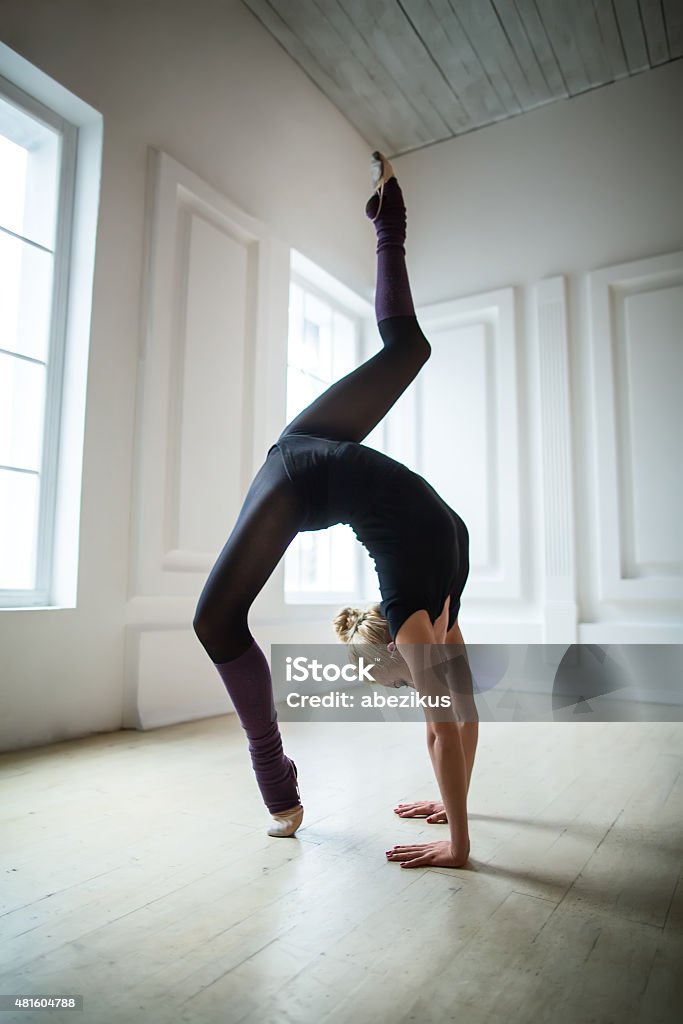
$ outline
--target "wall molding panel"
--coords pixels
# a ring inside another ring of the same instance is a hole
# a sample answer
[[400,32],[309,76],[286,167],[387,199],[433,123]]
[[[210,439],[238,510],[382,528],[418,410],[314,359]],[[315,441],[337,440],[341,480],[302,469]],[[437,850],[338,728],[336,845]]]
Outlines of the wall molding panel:
[[[143,729],[229,711],[231,704],[191,625],[198,595],[238,513],[253,474],[261,420],[280,411],[265,369],[275,329],[286,336],[289,253],[263,226],[166,154],[150,149],[146,220],[146,251],[136,423],[135,469],[131,539],[130,591],[126,612],[126,683],[123,724]],[[253,379],[257,370],[265,382],[257,393]]]
[[562,275],[539,281],[535,288],[535,326],[540,404],[542,478],[540,482],[543,504],[543,563],[544,638],[547,643],[575,642],[577,630],[574,493],[572,474],[572,428],[570,412],[570,387],[568,353],[566,282]]
[[683,319],[683,252],[679,252],[600,269],[589,274],[590,330],[595,436],[595,480],[599,599],[603,602],[634,602],[679,601],[683,596],[683,507],[680,446],[683,435],[683,404],[679,395],[683,378],[683,345],[680,338]]
[[132,580],[134,595],[195,596],[226,538],[226,528],[236,517],[252,471],[252,407],[254,359],[263,325],[264,281],[268,273],[269,240],[264,227],[164,153],[153,151],[150,160],[147,271],[144,292],[138,423]]
[[[474,603],[492,600],[521,602],[521,564],[518,390],[518,362],[515,329],[515,295],[512,287],[420,308],[418,316],[432,347],[432,356],[417,379],[420,430],[418,469],[470,526],[470,554],[471,568],[467,588],[467,600]],[[443,439],[447,439],[448,458],[444,458]]]

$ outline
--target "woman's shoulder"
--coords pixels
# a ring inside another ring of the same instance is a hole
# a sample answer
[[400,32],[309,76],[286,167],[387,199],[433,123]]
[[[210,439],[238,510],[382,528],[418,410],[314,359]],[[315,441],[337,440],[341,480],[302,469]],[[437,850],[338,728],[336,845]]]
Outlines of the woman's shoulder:
[[288,433],[280,436],[273,447],[298,449],[301,450],[329,450],[337,448],[340,442],[331,440],[320,436],[300,433]]
[[393,468],[414,475],[403,463],[385,453],[365,444],[349,441],[344,441],[339,446],[337,456],[353,458],[371,464],[388,468]]

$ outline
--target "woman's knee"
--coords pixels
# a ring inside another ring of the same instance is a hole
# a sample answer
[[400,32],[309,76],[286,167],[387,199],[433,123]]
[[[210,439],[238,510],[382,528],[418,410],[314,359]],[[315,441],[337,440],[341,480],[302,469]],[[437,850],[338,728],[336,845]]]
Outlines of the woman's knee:
[[421,366],[427,362],[431,355],[431,346],[423,332],[415,315],[389,318],[379,322],[378,327],[385,348],[392,350],[404,356],[409,352],[416,365]]
[[215,607],[206,601],[199,601],[193,620],[193,629],[199,641],[213,662],[218,663],[229,660],[234,656],[233,651],[244,647],[245,642],[250,636],[248,628],[246,611],[241,608]]
[[207,613],[206,609],[203,609],[198,606],[193,619],[193,628],[196,636],[202,646],[210,656],[217,637],[217,627],[215,622],[211,615]]

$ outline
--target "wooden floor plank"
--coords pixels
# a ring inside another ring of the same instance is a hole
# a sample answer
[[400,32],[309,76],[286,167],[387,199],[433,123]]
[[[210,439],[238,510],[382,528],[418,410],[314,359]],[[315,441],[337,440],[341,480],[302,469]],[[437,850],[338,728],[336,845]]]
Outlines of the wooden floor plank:
[[[229,716],[143,733],[126,732],[0,756],[0,826],[8,840],[1,850],[0,992],[36,994],[50,991],[85,995],[87,1024],[141,1021],[248,1024],[381,1021],[525,1021],[666,1024],[680,1019],[683,940],[683,730],[679,723],[483,723],[470,794],[472,856],[467,870],[406,870],[387,862],[383,852],[394,843],[445,838],[448,827],[397,818],[392,809],[399,800],[436,797],[421,725],[401,723],[329,724],[283,723],[286,747],[298,763],[307,816],[296,839],[270,839],[238,723]],[[45,1021],[44,1014],[7,1011],[3,1023]]]

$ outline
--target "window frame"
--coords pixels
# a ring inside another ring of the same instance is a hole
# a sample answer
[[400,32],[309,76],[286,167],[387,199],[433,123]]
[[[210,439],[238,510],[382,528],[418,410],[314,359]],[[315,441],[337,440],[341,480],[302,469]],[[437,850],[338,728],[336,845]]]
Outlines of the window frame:
[[[49,605],[52,598],[57,496],[67,333],[67,319],[70,287],[77,155],[79,129],[56,111],[0,74],[0,95],[29,116],[59,133],[61,138],[53,262],[52,295],[46,366],[45,398],[39,485],[35,586],[32,590],[0,588],[0,609],[27,608]],[[3,232],[45,251],[44,247],[5,228],[0,228]],[[19,353],[8,353],[20,359],[34,360]]]
[[[360,365],[368,356],[370,328],[375,330],[373,306],[292,249],[288,288],[295,284],[327,305],[335,312],[343,315],[353,323],[355,337],[354,346],[355,365]],[[285,583],[285,572],[282,577],[282,600],[286,607],[296,608],[317,605],[334,605],[356,601],[366,602],[373,599],[372,592],[368,598],[370,580],[374,575],[368,565],[369,557],[360,543],[356,539],[354,549],[356,589],[347,591],[287,591]],[[289,367],[289,340],[288,336],[286,366]],[[285,563],[291,552],[291,547],[285,554]]]

